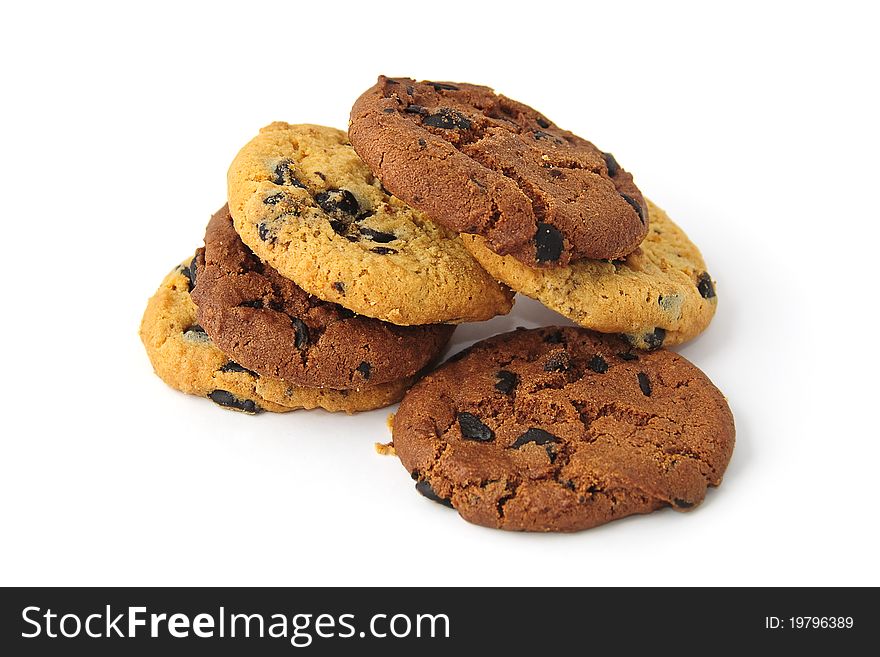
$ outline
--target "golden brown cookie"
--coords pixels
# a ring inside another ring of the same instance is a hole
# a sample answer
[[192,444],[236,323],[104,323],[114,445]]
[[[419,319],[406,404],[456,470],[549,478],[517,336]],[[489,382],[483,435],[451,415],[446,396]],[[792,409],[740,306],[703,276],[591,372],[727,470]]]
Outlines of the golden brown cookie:
[[647,232],[647,218],[643,199],[630,174],[622,169],[611,154],[605,153],[589,142],[557,126],[530,107],[495,93],[489,87],[460,83],[417,82],[411,79],[380,77],[376,85],[359,97],[352,110],[349,131],[353,146],[388,190],[441,224],[460,232],[481,235],[490,249],[533,267],[557,267],[585,258],[621,258],[634,250]]
[[540,269],[526,267],[515,258],[496,255],[479,236],[461,235],[465,245],[483,266],[494,276],[515,290],[535,299],[578,324],[601,332],[622,334],[638,349],[652,349],[679,344],[696,336],[708,326],[716,310],[717,300],[714,284],[698,249],[666,214],[649,200],[650,229],[648,235],[636,252],[621,260],[612,261],[584,260],[562,268]]
[[617,338],[574,327],[550,327],[502,334],[475,344],[420,381],[407,394],[393,419],[393,448],[423,495],[454,507],[464,519],[483,526],[523,531],[574,531],[667,506],[684,512],[702,502],[708,487],[719,485],[734,448],[734,420],[722,394],[701,371],[679,355],[669,351],[635,352]]
[[262,260],[309,293],[363,315],[402,325],[449,323],[484,320],[510,311],[513,294],[490,276],[472,259],[456,234],[430,221],[427,217],[386,192],[352,148],[344,131],[314,125],[292,125],[278,122],[266,127],[238,153],[228,172],[229,207],[241,239]]
[[189,292],[192,283],[188,260],[169,274],[147,305],[140,328],[140,336],[157,375],[170,386],[189,394],[205,397],[226,408],[252,413],[263,410],[281,412],[297,409],[322,408],[329,411],[343,411],[350,413],[380,408],[397,402],[412,383],[413,377],[370,387],[360,391],[322,389],[293,386],[277,378],[260,376],[233,361],[215,346],[197,322],[196,309]]
[[256,257],[235,232],[228,209],[224,207],[211,218],[206,231],[205,248],[199,249],[191,267],[194,283],[192,297],[198,308],[198,321],[219,348],[240,364],[262,375],[279,378],[296,385],[345,389],[358,389],[413,376],[440,356],[456,326],[447,324],[400,326],[357,315],[349,310],[309,294]]

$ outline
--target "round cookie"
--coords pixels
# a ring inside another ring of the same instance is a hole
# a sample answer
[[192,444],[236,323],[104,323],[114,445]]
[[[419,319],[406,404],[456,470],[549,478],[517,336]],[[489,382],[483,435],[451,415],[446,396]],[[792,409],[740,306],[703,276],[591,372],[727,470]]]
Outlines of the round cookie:
[[351,311],[311,295],[258,259],[240,239],[234,229],[227,206],[211,217],[206,231],[205,247],[197,251],[192,271],[195,282],[192,297],[198,308],[198,321],[219,348],[240,364],[262,375],[276,377],[297,385],[346,389],[358,389],[414,375],[439,357],[455,329],[455,325],[441,324],[399,326],[356,315]]
[[734,449],[734,422],[723,395],[704,374],[678,354],[664,350],[634,353],[619,339],[575,327],[550,327],[506,333],[484,340],[449,361],[414,386],[404,398],[393,420],[393,447],[423,495],[454,507],[465,520],[488,527],[529,531],[573,531],[589,528],[619,518],[670,506],[683,512],[702,502],[708,486],[718,486]]
[[484,236],[490,249],[534,267],[558,267],[583,258],[620,258],[633,251],[647,233],[647,218],[643,199],[630,174],[623,170],[611,154],[602,152],[590,142],[559,128],[529,106],[499,95],[488,87],[458,83],[416,82],[407,78],[392,79],[381,75],[376,85],[361,95],[352,108],[349,131],[352,145],[389,191],[450,229]]
[[228,172],[229,207],[239,236],[260,259],[310,293],[363,315],[402,325],[479,321],[510,312],[513,294],[493,279],[473,260],[457,236],[386,192],[352,148],[344,131],[313,125],[291,125],[279,122],[266,127],[238,153]]
[[635,347],[648,350],[679,344],[696,336],[708,326],[716,310],[717,300],[714,285],[698,249],[664,211],[647,200],[650,218],[649,234],[636,252],[621,260],[612,261],[584,260],[562,268],[548,269],[529,268],[510,256],[500,256],[489,249],[484,240],[476,236],[462,235],[464,243],[474,256],[491,274],[517,291],[538,301],[582,326],[606,333],[620,333]]
[[192,284],[190,267],[188,262],[169,273],[147,305],[140,328],[140,336],[157,375],[170,386],[189,394],[207,397],[222,407],[252,413],[263,410],[281,412],[299,409],[322,408],[329,411],[344,411],[350,413],[380,408],[398,402],[415,377],[369,387],[359,392],[355,391],[296,387],[278,379],[260,376],[231,360],[215,346],[197,323],[195,306],[189,292]]

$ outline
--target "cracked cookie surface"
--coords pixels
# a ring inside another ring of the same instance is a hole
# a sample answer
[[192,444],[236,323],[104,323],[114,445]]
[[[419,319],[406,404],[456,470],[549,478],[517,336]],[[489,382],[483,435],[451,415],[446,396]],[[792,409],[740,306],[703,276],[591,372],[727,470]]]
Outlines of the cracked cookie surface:
[[224,408],[251,413],[263,411],[284,412],[297,409],[322,408],[329,411],[342,411],[350,413],[384,407],[397,402],[412,383],[413,377],[370,387],[360,391],[324,389],[295,386],[276,378],[261,376],[233,361],[215,345],[197,322],[197,309],[190,295],[192,287],[191,258],[168,274],[155,294],[149,300],[143,316],[139,333],[155,372],[166,384],[185,393],[208,398]]
[[502,257],[493,252],[480,237],[461,235],[466,247],[491,274],[517,291],[538,301],[582,326],[602,332],[623,334],[635,347],[648,350],[682,343],[698,335],[709,325],[717,306],[715,286],[698,249],[664,211],[648,200],[650,231],[638,250],[624,259],[612,261],[584,260],[562,268],[548,269],[529,268],[510,256]]
[[240,364],[262,375],[280,378],[296,385],[356,390],[414,375],[438,358],[455,329],[454,325],[441,324],[400,326],[356,315],[352,311],[309,294],[256,257],[235,232],[227,206],[211,217],[206,231],[205,247],[198,250],[191,268],[194,285],[192,296],[198,307],[198,321],[219,348]]
[[633,251],[646,235],[648,218],[642,195],[628,172],[624,171],[610,153],[604,153],[593,144],[557,126],[530,107],[495,93],[489,87],[460,83],[416,82],[412,79],[380,77],[376,85],[364,93],[352,107],[349,132],[354,148],[390,191],[440,223],[460,232],[482,235],[490,249],[534,267],[557,267],[584,258],[620,258]]
[[481,321],[510,311],[513,293],[493,279],[474,260],[455,233],[429,220],[426,216],[385,191],[349,143],[346,133],[332,128],[276,122],[266,127],[238,153],[228,172],[229,207],[241,239],[262,260],[309,293],[363,315],[402,325]]
[[393,420],[393,445],[399,459],[417,482],[416,489],[428,498],[454,507],[465,520],[484,526],[523,531],[576,531],[630,515],[650,512],[665,506],[684,511],[701,503],[708,487],[719,485],[734,448],[734,421],[723,395],[702,372],[678,354],[664,350],[649,352],[635,351],[619,339],[575,327],[550,327],[506,333],[484,340],[452,358],[409,390]]

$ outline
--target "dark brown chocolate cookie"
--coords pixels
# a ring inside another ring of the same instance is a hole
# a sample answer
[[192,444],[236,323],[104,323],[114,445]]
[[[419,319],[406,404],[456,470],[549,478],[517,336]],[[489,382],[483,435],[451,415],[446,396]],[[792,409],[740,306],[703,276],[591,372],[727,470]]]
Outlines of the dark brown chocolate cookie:
[[199,249],[194,260],[194,285],[192,296],[198,307],[198,321],[217,346],[243,366],[262,375],[276,377],[301,386],[360,389],[413,375],[438,357],[454,330],[452,325],[398,326],[357,315],[336,304],[323,301],[307,293],[256,257],[240,239],[234,229],[228,207],[224,206],[208,223],[204,249]]
[[486,237],[488,247],[501,255],[510,255],[530,266],[560,266],[583,258],[618,259],[632,252],[647,234],[648,213],[645,203],[630,174],[622,169],[611,154],[603,152],[589,142],[557,126],[530,107],[495,93],[488,87],[457,83],[416,82],[410,79],[380,77],[377,84],[359,98],[352,109],[349,133],[353,147],[389,191],[440,223],[458,231]]
[[549,328],[515,331],[484,340],[449,361],[408,391],[393,421],[393,447],[423,495],[454,507],[466,520],[489,527],[531,531],[571,531],[589,528],[628,515],[649,512],[665,506],[687,511],[702,501],[708,487],[720,484],[734,446],[734,420],[722,394],[706,376],[684,358],[670,351],[636,352],[619,340],[581,328]]

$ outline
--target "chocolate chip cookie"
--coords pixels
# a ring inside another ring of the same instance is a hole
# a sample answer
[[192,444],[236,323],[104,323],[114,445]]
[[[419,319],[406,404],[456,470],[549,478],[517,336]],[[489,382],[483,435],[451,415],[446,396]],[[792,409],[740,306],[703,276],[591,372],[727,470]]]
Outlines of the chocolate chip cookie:
[[484,236],[487,246],[498,254],[511,256],[531,267],[558,267],[583,258],[621,258],[633,251],[646,235],[648,219],[645,203],[633,180],[610,153],[604,153],[588,141],[562,129],[530,107],[495,93],[488,87],[460,83],[416,82],[412,79],[379,77],[378,83],[359,98],[352,109],[349,131],[352,145],[389,191],[440,223],[459,232]]
[[140,328],[140,336],[157,375],[170,386],[189,394],[206,397],[223,407],[253,414],[262,410],[284,412],[296,409],[322,408],[329,411],[344,411],[350,413],[380,408],[398,402],[413,381],[412,377],[366,388],[361,391],[322,389],[294,386],[276,378],[261,376],[231,359],[216,346],[197,322],[196,307],[190,296],[193,278],[190,259],[169,274],[147,305]]
[[192,297],[198,307],[198,321],[219,348],[240,364],[262,375],[279,378],[296,385],[345,389],[358,389],[412,376],[437,359],[455,329],[455,325],[441,324],[400,326],[356,315],[352,311],[309,294],[256,257],[235,232],[227,206],[211,217],[206,231],[205,247],[197,251],[192,270],[195,282]]
[[561,268],[549,269],[528,268],[511,256],[499,256],[490,249],[483,238],[463,234],[462,239],[470,251],[491,274],[517,291],[531,297],[582,326],[606,333],[622,333],[637,348],[649,350],[681,343],[696,336],[708,326],[715,312],[717,304],[715,285],[697,248],[663,210],[647,200],[650,223],[650,232],[637,251],[622,259],[613,261],[585,260]]
[[455,508],[468,521],[489,527],[530,531],[576,531],[633,514],[645,513],[667,506],[685,512],[703,501],[708,486],[719,485],[734,448],[734,420],[723,396],[704,374],[682,357],[670,351],[636,352],[617,338],[574,327],[514,331],[481,341],[428,376],[409,390],[393,420],[393,447],[423,495]]
[[458,236],[386,192],[353,150],[344,132],[328,127],[272,123],[238,153],[228,172],[229,206],[237,232],[258,257],[311,294],[363,315],[403,325],[481,321],[510,311],[513,294],[487,274],[464,248]]

